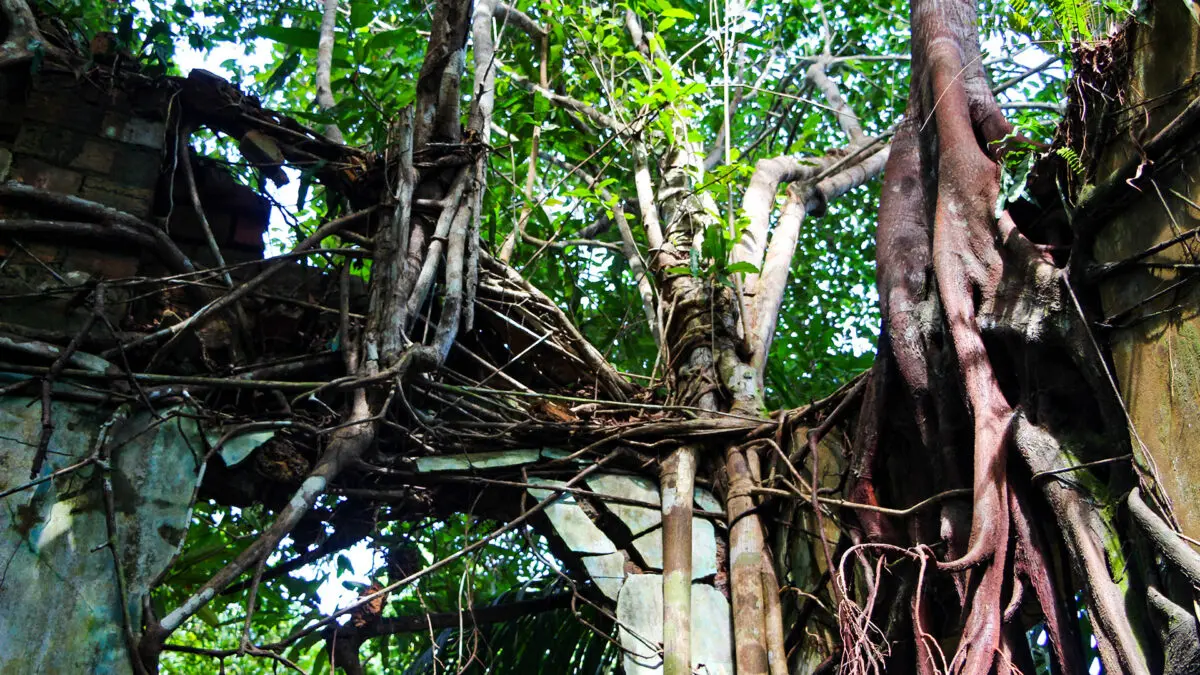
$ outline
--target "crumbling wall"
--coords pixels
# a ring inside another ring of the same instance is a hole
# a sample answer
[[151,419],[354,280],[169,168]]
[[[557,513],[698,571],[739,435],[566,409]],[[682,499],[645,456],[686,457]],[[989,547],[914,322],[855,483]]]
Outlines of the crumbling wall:
[[[0,397],[0,491],[7,494],[0,504],[0,631],[0,673],[131,673],[123,633],[124,622],[116,575],[124,579],[125,610],[135,631],[140,629],[143,605],[153,584],[179,550],[188,526],[193,495],[201,474],[205,444],[198,423],[175,408],[129,414],[129,408],[114,410],[88,403],[57,401],[52,409],[55,430],[41,477],[62,471],[58,477],[12,494],[8,492],[26,484],[41,421],[39,408],[21,396]],[[109,457],[107,472],[100,462],[91,461],[102,442]],[[110,496],[115,534],[110,546],[107,500]],[[114,550],[122,565],[119,572],[114,562]]]
[[[1117,379],[1135,431],[1134,447],[1143,442],[1157,466],[1157,476],[1172,502],[1183,533],[1200,539],[1200,452],[1200,373],[1200,290],[1190,267],[1200,263],[1200,245],[1194,235],[1110,276],[1101,286],[1104,311],[1110,319],[1110,342]],[[1182,3],[1157,3],[1155,21],[1134,32],[1135,42],[1128,48],[1135,65],[1127,69],[1133,76],[1118,89],[1125,100],[1114,101],[1109,116],[1114,130],[1101,155],[1100,179],[1141,155],[1134,138],[1149,138],[1170,122],[1196,97],[1196,83],[1190,79],[1200,61],[1200,35]],[[1200,172],[1200,158],[1194,155],[1184,161],[1182,169],[1159,180],[1113,219],[1096,241],[1096,259],[1103,264],[1126,260],[1200,226],[1200,187],[1195,178]],[[1150,47],[1171,44],[1170,50]]]
[[[173,272],[153,247],[109,235],[105,220],[72,230],[46,225],[80,218],[62,203],[76,197],[89,209],[114,213],[160,226],[184,257],[204,269],[215,263],[177,159],[178,91],[136,74],[97,69],[82,73],[19,66],[0,72],[0,309],[0,575],[0,673],[130,673],[127,636],[140,632],[149,590],[182,546],[208,451],[223,432],[159,391],[138,392],[126,382],[121,396],[77,378],[61,378],[52,385],[48,420],[43,419],[42,377],[68,342],[79,342],[66,366],[102,379],[120,371],[113,361],[98,355],[124,339],[128,330],[165,323],[168,313],[196,310],[185,298],[179,307],[138,299],[147,289],[132,282]],[[213,162],[195,161],[196,191],[226,263],[261,260],[270,204]],[[34,460],[45,437],[45,460]]]

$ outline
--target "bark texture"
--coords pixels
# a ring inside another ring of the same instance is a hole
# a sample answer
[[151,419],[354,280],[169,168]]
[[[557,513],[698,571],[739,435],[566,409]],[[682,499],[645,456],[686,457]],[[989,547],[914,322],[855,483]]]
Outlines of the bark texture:
[[[898,520],[884,511],[858,506],[852,542],[860,573],[847,580],[841,609],[846,666],[859,673],[914,659],[920,672],[985,673],[1021,665],[1026,652],[1021,611],[1043,616],[1058,667],[1069,673],[1083,668],[1072,618],[1074,590],[1080,587],[1107,672],[1152,673],[1162,653],[1140,619],[1147,608],[1120,591],[1122,568],[1148,579],[1154,571],[1131,560],[1113,538],[1123,525],[1096,500],[1112,502],[1149,475],[1144,465],[1128,463],[1125,416],[1085,312],[1089,304],[1073,286],[1064,255],[1054,255],[1063,232],[1047,228],[1045,216],[1017,220],[997,199],[1009,125],[1001,114],[981,64],[974,3],[955,0],[919,0],[912,7],[912,82],[907,113],[893,141],[881,198],[877,244],[877,274],[884,324],[876,367],[872,370],[857,424],[848,495],[852,504],[913,503],[935,491],[970,486],[971,508],[947,500],[937,513]],[[912,640],[887,656],[860,643],[873,641],[861,620],[869,614],[894,636],[907,624]],[[905,549],[909,567],[907,583],[885,585],[874,561],[897,555],[894,545]],[[961,622],[937,618],[927,607],[948,591],[957,599]],[[909,600],[906,620],[881,612],[877,595]],[[1091,412],[1086,424],[1054,403],[1062,395]],[[1079,482],[1089,460],[1103,464],[1104,479]],[[961,631],[943,666],[939,635]],[[1072,569],[1055,568],[1064,549]]]

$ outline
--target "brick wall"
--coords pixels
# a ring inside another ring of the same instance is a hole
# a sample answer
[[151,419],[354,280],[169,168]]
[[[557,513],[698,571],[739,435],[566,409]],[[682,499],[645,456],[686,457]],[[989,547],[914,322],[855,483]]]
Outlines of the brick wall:
[[[174,154],[178,101],[171,86],[134,75],[124,74],[121,87],[109,79],[56,72],[32,73],[24,66],[0,72],[0,181],[11,180],[62,194],[73,195],[127,212],[164,228],[179,246],[199,267],[215,264]],[[64,241],[34,236],[0,236],[0,322],[70,331],[87,316],[84,309],[72,306],[72,287],[91,281],[156,275],[164,271],[152,253],[105,241]],[[234,180],[220,164],[198,158],[194,169],[202,206],[227,263],[261,259],[270,206],[264,198]],[[32,206],[0,203],[0,218],[61,218],[61,214],[41,212]],[[118,320],[126,314],[125,296],[117,291],[108,299],[111,318]]]

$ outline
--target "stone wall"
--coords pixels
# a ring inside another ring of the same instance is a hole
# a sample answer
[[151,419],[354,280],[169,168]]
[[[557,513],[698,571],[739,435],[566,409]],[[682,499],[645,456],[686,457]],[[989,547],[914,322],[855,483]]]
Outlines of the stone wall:
[[[1134,448],[1144,443],[1183,532],[1194,539],[1200,537],[1200,421],[1200,287],[1188,281],[1189,269],[1169,269],[1174,264],[1193,266],[1200,262],[1200,247],[1194,237],[1148,258],[1160,267],[1131,267],[1100,285],[1105,315],[1118,318],[1110,333],[1114,370],[1135,431]],[[1135,33],[1133,78],[1124,86],[1126,98],[1120,106],[1132,116],[1132,131],[1117,135],[1102,153],[1101,178],[1139,154],[1134,138],[1148,139],[1174,119],[1196,94],[1189,86],[1190,76],[1200,65],[1200,34],[1182,2],[1156,4],[1157,19]],[[1118,215],[1103,231],[1095,246],[1099,263],[1116,263],[1200,225],[1200,187],[1195,178],[1200,172],[1200,159],[1194,156],[1184,161],[1182,168],[1157,181],[1157,194],[1151,189]],[[1175,45],[1170,49],[1150,48],[1166,44]]]
[[[162,229],[198,269],[214,263],[176,157],[180,109],[172,82],[93,68],[85,72],[32,72],[25,63],[0,72],[0,185],[0,313],[0,492],[9,493],[0,502],[0,645],[0,673],[131,673],[123,627],[126,614],[134,632],[141,629],[143,607],[151,586],[180,549],[204,466],[197,449],[216,442],[222,429],[196,421],[196,411],[154,398],[155,410],[135,410],[84,381],[61,378],[53,383],[52,428],[37,483],[29,484],[36,449],[44,432],[39,381],[24,368],[48,366],[55,353],[79,333],[93,311],[92,292],[104,281],[104,310],[110,324],[94,326],[68,367],[106,372],[117,367],[96,354],[129,331],[162,326],[172,302],[180,313],[194,311],[196,302],[154,280],[169,271],[159,249],[105,234],[116,224],[65,210],[53,200],[70,196],[116,210]],[[202,206],[227,263],[260,260],[270,209],[267,200],[237,182],[217,162],[198,160],[194,172]],[[77,237],[51,234],[48,224],[86,220]],[[111,484],[115,532],[109,537],[101,478]],[[282,274],[290,292],[303,294],[306,268]],[[118,600],[116,562],[125,577],[125,608]],[[106,472],[92,459],[102,446],[109,454]],[[51,199],[13,196],[32,186]],[[240,271],[247,277],[262,268],[253,264]],[[263,311],[283,331],[290,325]]]
[[[182,123],[173,89],[128,72],[118,81],[98,74],[51,72],[33,74],[21,67],[0,74],[0,181],[13,181],[58,194],[74,196],[121,211],[162,227],[185,255],[203,268],[215,264],[176,156],[176,131]],[[0,295],[7,298],[0,309],[0,322],[68,331],[82,320],[83,313],[74,309],[68,288],[96,281],[158,275],[165,271],[152,252],[110,241],[46,236],[31,232],[27,235],[0,235]],[[224,168],[204,158],[194,160],[197,189],[206,217],[227,264],[261,259],[270,210],[267,200],[234,180]],[[62,214],[32,205],[0,202],[0,219],[62,219]],[[124,313],[121,293],[111,293],[109,317],[119,323]]]

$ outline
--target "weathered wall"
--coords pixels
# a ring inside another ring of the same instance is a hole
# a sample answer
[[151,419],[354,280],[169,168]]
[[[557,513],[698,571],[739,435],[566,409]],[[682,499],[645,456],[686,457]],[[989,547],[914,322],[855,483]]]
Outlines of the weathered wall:
[[[1150,451],[1185,534],[1200,539],[1200,401],[1200,288],[1191,280],[1169,289],[1186,276],[1194,277],[1196,270],[1149,269],[1140,266],[1112,277],[1101,286],[1104,311],[1109,317],[1136,307],[1130,318],[1146,317],[1132,325],[1112,330],[1110,340],[1117,379],[1138,435]],[[1124,126],[1101,155],[1100,176],[1104,176],[1138,154],[1134,139],[1146,140],[1174,118],[1197,94],[1193,76],[1200,68],[1200,27],[1182,2],[1156,2],[1153,24],[1136,31],[1132,47],[1133,77],[1124,87]],[[1095,247],[1098,262],[1117,262],[1200,225],[1200,157],[1191,157],[1179,171],[1170,170],[1105,228]],[[1200,239],[1193,238],[1148,259],[1156,262],[1200,264]],[[1138,308],[1143,300],[1166,289],[1168,293]]]
[[[0,608],[0,673],[131,673],[123,636],[113,555],[109,548],[101,471],[95,463],[0,500]],[[163,572],[183,541],[205,446],[196,422],[160,409],[161,419],[145,411],[126,417],[92,405],[57,401],[52,409],[55,428],[43,476],[92,456],[103,426],[112,419],[108,432],[117,550],[128,585],[127,605],[134,627],[140,627],[142,603],[152,582]],[[41,408],[18,396],[0,400],[0,492],[26,484],[41,426]]]
[[[88,297],[97,281],[106,281],[104,305],[108,325],[98,322],[69,367],[105,371],[117,369],[93,354],[115,338],[107,326],[123,332],[155,325],[163,318],[145,310],[137,321],[131,316],[132,298],[147,290],[121,284],[139,276],[158,276],[164,269],[153,253],[112,239],[53,236],[34,228],[6,227],[0,237],[0,493],[16,489],[0,501],[0,673],[130,673],[113,553],[110,548],[101,466],[95,462],[29,487],[35,449],[42,434],[40,382],[21,368],[49,366],[55,349],[77,334],[93,310]],[[111,207],[164,227],[183,252],[202,266],[212,265],[212,257],[181,173],[174,164],[170,89],[126,73],[118,84],[96,69],[85,76],[48,71],[31,76],[27,66],[0,72],[0,182],[9,181]],[[196,420],[156,400],[153,414],[139,403],[134,413],[93,389],[57,381],[51,410],[54,427],[41,477],[93,457],[102,449],[108,455],[116,529],[115,548],[127,586],[127,610],[135,633],[141,630],[143,600],[183,543],[205,453],[216,438],[205,438]],[[201,201],[226,262],[261,259],[269,205],[212,163],[197,162],[196,178]],[[37,200],[0,200],[0,221],[74,219]]]

